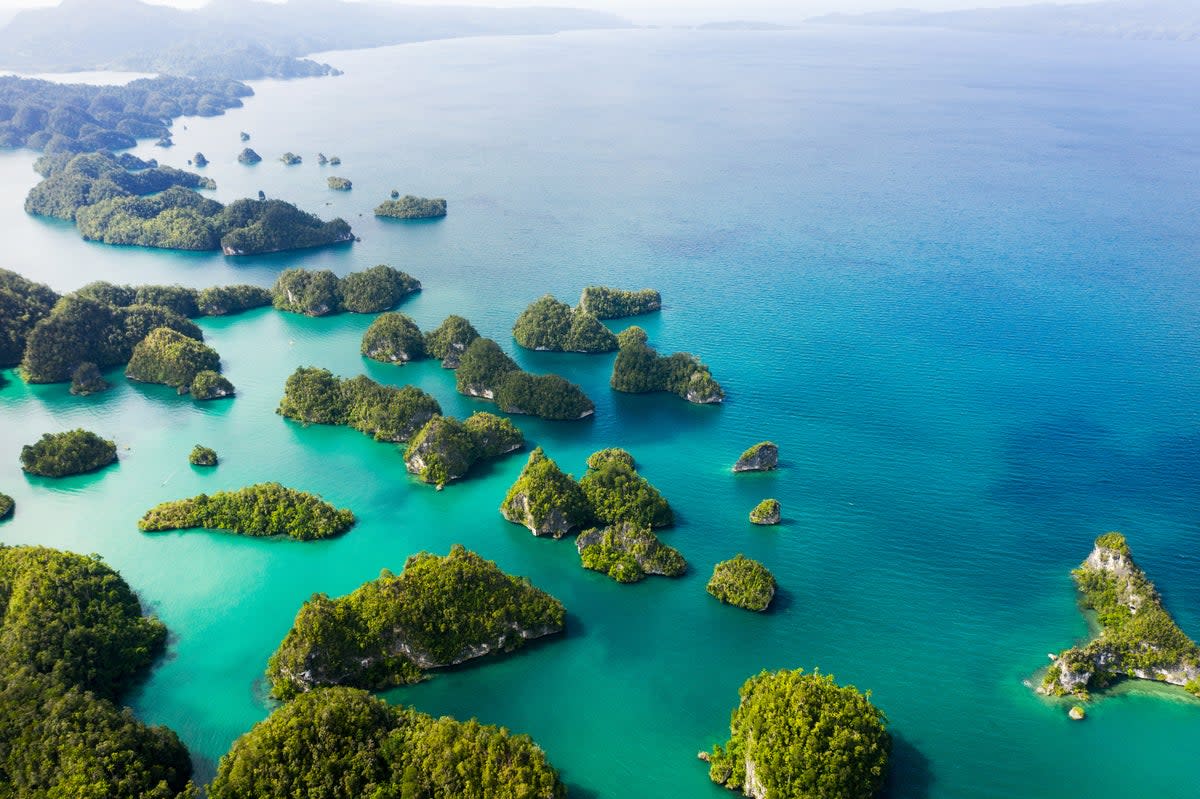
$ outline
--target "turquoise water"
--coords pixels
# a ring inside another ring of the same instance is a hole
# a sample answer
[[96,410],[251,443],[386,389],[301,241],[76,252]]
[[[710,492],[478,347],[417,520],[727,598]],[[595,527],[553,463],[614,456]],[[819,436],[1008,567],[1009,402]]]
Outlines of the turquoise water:
[[[131,702],[142,717],[178,729],[206,776],[233,739],[269,712],[260,674],[302,601],[316,590],[341,595],[421,549],[443,553],[459,541],[559,597],[569,610],[569,634],[512,657],[452,670],[387,698],[532,734],[584,799],[723,796],[694,754],[722,739],[740,682],[761,668],[816,667],[873,692],[897,738],[892,797],[1193,797],[1200,746],[1200,703],[1135,686],[1095,702],[1081,725],[1022,682],[1086,631],[1068,576],[1101,531],[1121,529],[1186,632],[1200,637],[1200,457],[1200,295],[1198,51],[1189,45],[838,29],[773,34],[645,31],[451,41],[322,56],[347,72],[338,79],[259,83],[245,110],[175,123],[175,149],[138,148],[177,167],[202,150],[223,200],[263,191],[351,221],[362,242],[324,251],[242,259],[109,248],[78,241],[71,226],[25,217],[20,203],[35,179],[30,152],[0,153],[3,264],[66,291],[98,277],[123,282],[268,283],[287,265],[350,271],[386,261],[419,277],[426,289],[401,307],[424,327],[461,312],[534,371],[557,371],[582,385],[598,405],[594,420],[558,424],[516,417],[528,439],[578,475],[591,450],[624,445],[676,508],[680,523],[662,536],[692,563],[688,577],[621,586],[579,568],[572,541],[537,540],[495,511],[525,458],[502,458],[440,494],[410,480],[395,449],[347,429],[301,428],[273,415],[286,376],[300,364],[425,388],[455,415],[493,407],[454,394],[453,374],[430,362],[398,368],[361,360],[357,342],[370,317],[302,318],[266,310],[201,323],[240,393],[233,402],[197,404],[162,387],[127,384],[90,399],[12,379],[0,392],[0,487],[19,503],[0,540],[102,553],[172,630],[169,654]],[[523,353],[507,335],[516,313],[544,291],[572,301],[590,282],[663,291],[664,312],[637,320],[660,349],[700,354],[730,394],[724,407],[694,407],[670,396],[617,396],[606,387],[613,357]],[[272,478],[354,509],[361,523],[340,540],[306,544],[246,540],[199,532],[143,536],[135,520],[156,502]],[[42,431],[82,425],[119,441],[121,464],[95,475],[52,481],[23,476],[15,455]],[[720,605],[703,592],[712,565],[741,551],[769,565],[783,590],[763,616]],[[448,198],[450,216],[432,224],[377,221],[369,212],[391,189]],[[745,446],[768,437],[781,444],[782,470],[734,477],[728,467]],[[755,529],[745,515],[765,495],[783,502],[785,525]],[[192,470],[185,455],[199,441],[221,453],[217,470]],[[242,129],[265,160],[251,169],[235,163]],[[354,180],[352,193],[327,191],[330,173]],[[342,156],[342,168],[318,167],[315,152]],[[273,160],[289,149],[306,162],[290,169]]]

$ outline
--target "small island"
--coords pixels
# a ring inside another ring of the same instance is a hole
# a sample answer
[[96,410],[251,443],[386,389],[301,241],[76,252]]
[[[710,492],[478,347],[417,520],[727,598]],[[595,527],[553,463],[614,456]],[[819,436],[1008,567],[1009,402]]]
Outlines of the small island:
[[553,420],[576,420],[586,418],[594,413],[595,405],[578,386],[557,375],[537,375],[523,371],[492,339],[475,338],[460,357],[456,377],[457,390],[466,395],[492,400],[506,413],[530,415]]
[[231,397],[235,395],[235,389],[232,383],[217,371],[211,370],[202,370],[196,374],[190,385],[190,393],[194,399],[204,401]]
[[513,336],[517,343],[524,348],[540,351],[556,351],[586,353],[601,353],[615,351],[618,347],[618,338],[595,315],[581,309],[574,309],[550,295],[546,295],[532,303],[519,315],[513,327]]
[[194,466],[203,467],[214,467],[218,465],[218,456],[215,450],[201,445],[197,443],[189,454],[189,463]]
[[327,177],[327,184],[329,189],[339,191],[350,191],[352,188],[352,182],[345,178],[333,176]]
[[674,514],[668,502],[656,488],[637,472],[632,456],[624,449],[610,448],[593,454],[587,461],[588,469],[580,481],[580,485],[592,508],[594,517],[604,524],[611,525],[628,522],[651,528],[667,527],[674,523]]
[[329,270],[308,270],[300,268],[289,268],[280,273],[272,290],[273,305],[280,310],[318,317],[342,312],[361,313],[376,313],[394,308],[402,299],[422,289],[420,281],[385,264],[380,264],[366,270],[352,273],[340,278]]
[[98,367],[93,362],[83,362],[73,371],[71,379],[70,394],[78,396],[87,396],[107,390],[112,386],[109,382],[105,380]]
[[777,586],[773,575],[760,563],[739,554],[734,558],[717,564],[706,587],[708,593],[724,603],[752,611],[761,612],[768,608],[775,594]]
[[24,446],[20,454],[20,460],[23,470],[30,474],[58,478],[96,471],[117,461],[116,444],[82,428],[59,433],[46,433],[34,444]]
[[1126,539],[1120,533],[1110,532],[1098,537],[1089,556],[1072,574],[1079,590],[1081,606],[1095,612],[1100,625],[1100,634],[1088,643],[1060,652],[1046,673],[1037,691],[1054,696],[1073,695],[1086,700],[1091,690],[1099,690],[1122,678],[1151,680],[1181,686],[1191,694],[1200,696],[1200,648],[1179,627],[1163,606],[1157,590],[1134,561]]
[[750,522],[757,525],[778,525],[781,521],[781,505],[779,501],[775,499],[768,498],[761,501],[756,507],[752,509],[749,515]]
[[241,151],[237,157],[237,162],[248,165],[253,165],[262,161],[262,157],[254,150],[250,147],[246,147]]
[[289,166],[297,165],[302,163],[302,157],[290,151],[289,151],[280,156],[279,160],[286,165]]
[[439,218],[447,215],[447,204],[445,199],[439,198],[424,198],[411,195],[406,195],[402,197],[386,200],[374,209],[375,216],[399,219],[412,219]]
[[740,699],[730,718],[730,739],[707,756],[711,781],[755,799],[805,797],[837,797],[841,799],[872,799],[881,791],[887,776],[892,743],[884,714],[871,703],[869,697],[852,686],[838,686],[831,675],[806,674],[800,669],[761,673],[745,682],[739,691]]
[[407,470],[426,483],[442,488],[449,482],[463,477],[477,461],[496,457],[519,450],[525,445],[522,432],[507,419],[483,412],[476,412],[464,422],[453,417],[433,416],[411,439],[404,455]]
[[192,162],[197,168],[202,168],[208,165],[208,160],[202,152],[197,152],[193,157]]
[[242,130],[239,134],[239,138],[241,142],[245,142],[250,140],[250,134]]
[[778,446],[771,441],[763,441],[752,446],[743,452],[733,467],[734,473],[750,471],[769,471],[778,467]]
[[161,384],[176,388],[179,395],[189,392],[195,379],[202,372],[218,373],[220,366],[220,359],[216,351],[201,342],[166,327],[160,327],[153,330],[135,346],[125,373],[127,378],[135,381]]
[[500,508],[501,513],[506,520],[526,527],[536,536],[550,536],[556,539],[589,522],[593,515],[591,507],[583,491],[570,475],[563,473],[554,461],[546,456],[542,448],[538,447],[531,454],[517,481],[511,486]]
[[658,291],[651,289],[632,291],[599,286],[587,286],[582,292],[578,306],[579,310],[593,315],[599,319],[616,319],[645,314],[660,310],[662,306],[661,296]]
[[236,491],[222,491],[209,495],[202,494],[191,498],[163,503],[149,510],[138,522],[139,529],[148,532],[201,528],[226,531],[241,535],[260,537],[286,536],[299,541],[311,541],[337,536],[347,531],[355,522],[354,514],[349,509],[339,509],[313,494],[297,491],[272,482],[253,485]]
[[690,402],[698,404],[715,404],[723,402],[725,395],[723,389],[713,378],[708,368],[694,356],[684,353],[661,357],[648,343],[648,336],[642,328],[633,325],[617,336],[619,348],[610,383],[613,389],[626,393],[670,392]]
[[436,329],[425,334],[425,350],[428,356],[441,360],[442,368],[457,369],[461,366],[461,358],[470,344],[481,336],[466,318],[456,315],[449,315]]
[[286,700],[321,686],[341,685],[376,690],[420,681],[427,670],[449,666],[494,653],[515,651],[534,639],[564,631],[566,614],[561,602],[522,579],[504,573],[495,564],[456,544],[445,557],[424,553],[411,556],[398,576],[386,570],[379,577],[338,600],[319,593],[303,604],[278,650],[271,656],[267,671],[273,697]]
[[426,357],[425,338],[416,324],[408,315],[396,312],[387,312],[379,315],[363,334],[360,347],[360,351],[363,356],[380,362],[401,365]]
[[441,407],[431,395],[413,386],[396,387],[380,384],[363,375],[348,379],[340,379],[327,370],[315,367],[300,367],[286,380],[284,393],[276,412],[284,417],[306,424],[345,425],[371,436],[377,441],[406,442],[433,418],[441,415]]
[[[314,796],[313,786],[327,785],[333,764],[337,764],[337,786],[373,786],[378,797],[486,797],[490,799],[566,799],[566,789],[540,747],[526,735],[514,734],[503,728],[445,717],[435,718],[407,707],[392,705],[359,689],[334,687],[314,689],[281,706],[235,742],[227,755],[220,760],[216,776],[206,792],[211,799]],[[351,788],[328,796],[369,796]]]
[[8,495],[0,493],[0,520],[6,519],[13,514],[15,506],[15,501]]
[[600,572],[620,583],[638,582],[649,575],[680,576],[686,572],[687,562],[677,550],[661,543],[649,527],[626,521],[601,529],[594,528],[581,533],[575,541],[584,568]]

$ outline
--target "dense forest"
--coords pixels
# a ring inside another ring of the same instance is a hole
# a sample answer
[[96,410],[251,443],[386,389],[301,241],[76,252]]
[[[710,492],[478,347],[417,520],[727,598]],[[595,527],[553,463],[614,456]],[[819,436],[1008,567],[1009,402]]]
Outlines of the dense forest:
[[580,387],[557,375],[536,375],[524,371],[491,339],[475,338],[460,356],[456,376],[457,390],[462,394],[493,400],[505,412],[531,415],[554,420],[570,420],[584,418],[594,413],[594,403],[585,395]]
[[713,378],[707,366],[694,356],[684,353],[676,353],[669,356],[660,356],[655,349],[648,345],[648,337],[642,328],[633,325],[618,335],[619,348],[610,383],[614,390],[631,393],[667,391],[696,404],[710,404],[723,402],[725,394],[722,388]]
[[545,295],[532,303],[520,314],[514,324],[513,335],[519,345],[528,349],[543,351],[558,351],[588,353],[612,352],[618,348],[618,339],[595,315],[581,308],[574,309],[550,295]]
[[385,264],[380,264],[365,270],[350,273],[340,278],[330,270],[308,270],[300,268],[289,268],[280,273],[272,289],[272,298],[276,309],[311,316],[323,316],[342,312],[361,313],[378,313],[393,308],[404,298],[422,289],[420,281]]
[[346,425],[373,437],[377,441],[406,442],[430,420],[442,412],[440,405],[431,395],[413,386],[396,387],[380,384],[363,375],[348,379],[341,379],[327,370],[316,367],[299,367],[286,381],[284,393],[277,410],[281,416],[306,424]]
[[492,458],[518,450],[524,446],[524,435],[509,419],[478,411],[464,421],[448,416],[433,416],[410,440],[404,455],[407,470],[427,483],[442,487],[447,483],[465,476],[474,464],[483,459]]
[[285,487],[277,483],[261,483],[235,491],[220,491],[210,495],[201,494],[192,498],[162,503],[146,512],[138,523],[139,529],[147,532],[199,528],[228,531],[236,534],[259,537],[286,536],[301,541],[317,540],[342,534],[354,524],[356,518],[350,510],[337,508],[316,495]]

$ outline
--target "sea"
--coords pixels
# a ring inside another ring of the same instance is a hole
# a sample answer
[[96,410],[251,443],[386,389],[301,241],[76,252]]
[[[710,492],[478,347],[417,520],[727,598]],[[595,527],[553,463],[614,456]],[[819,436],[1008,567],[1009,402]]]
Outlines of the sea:
[[[887,797],[942,799],[1193,797],[1200,795],[1200,703],[1176,689],[1131,682],[1091,700],[1082,723],[1029,687],[1052,654],[1090,635],[1070,575],[1102,532],[1120,530],[1184,631],[1200,639],[1200,56],[1195,44],[812,25],[789,31],[627,30],[451,40],[319,55],[346,73],[336,78],[257,82],[244,107],[217,117],[176,119],[171,150],[144,142],[134,152],[180,168],[202,151],[222,202],[263,192],[352,225],[359,242],[325,249],[247,258],[86,244],[69,224],[25,215],[22,199],[37,179],[30,150],[0,152],[0,265],[66,293],[88,282],[270,285],[285,267],[352,272],[384,262],[418,277],[424,289],[398,307],[426,330],[460,313],[532,372],[556,372],[581,385],[598,406],[593,419],[563,423],[513,417],[529,441],[578,477],[591,451],[623,446],[674,507],[679,522],[660,536],[689,560],[687,576],[622,585],[582,568],[572,540],[538,539],[497,512],[526,455],[498,458],[438,493],[406,474],[401,450],[346,428],[298,425],[275,414],[286,377],[300,365],[422,388],[459,417],[495,406],[455,394],[453,373],[432,360],[398,367],[362,359],[358,342],[373,316],[309,318],[268,309],[198,321],[239,393],[234,400],[204,403],[109,372],[112,391],[80,399],[61,385],[27,385],[11,370],[0,393],[0,488],[18,503],[0,541],[100,554],[171,629],[167,654],[128,701],[140,718],[178,731],[206,782],[233,741],[271,713],[263,669],[311,594],[343,595],[421,550],[443,554],[458,542],[563,600],[569,629],[509,657],[481,659],[382,696],[432,714],[474,718],[534,737],[579,799],[722,798],[696,754],[726,740],[741,683],[764,669],[815,669],[872,694],[895,739]],[[660,352],[693,352],[728,391],[723,406],[694,406],[670,394],[620,395],[608,386],[614,356],[530,352],[515,346],[510,325],[528,302],[548,293],[573,304],[587,284],[662,291],[663,311],[609,324],[642,326]],[[311,543],[243,538],[207,531],[141,534],[136,520],[157,502],[274,480],[354,510],[360,522],[340,539]],[[120,463],[94,474],[54,480],[23,475],[17,454],[43,432],[85,427],[118,442]],[[773,606],[761,615],[721,604],[704,591],[714,564],[740,553],[764,562],[780,583]],[[393,191],[448,199],[449,216],[432,222],[377,219],[371,211]],[[735,475],[730,467],[745,447],[768,438],[781,448],[778,471]],[[783,503],[780,527],[753,527],[746,514],[766,496]],[[219,451],[217,469],[191,468],[186,456],[197,442]],[[264,156],[256,167],[235,161],[247,144]],[[351,192],[328,190],[331,175],[351,179]],[[276,160],[287,150],[304,156],[296,167]]]

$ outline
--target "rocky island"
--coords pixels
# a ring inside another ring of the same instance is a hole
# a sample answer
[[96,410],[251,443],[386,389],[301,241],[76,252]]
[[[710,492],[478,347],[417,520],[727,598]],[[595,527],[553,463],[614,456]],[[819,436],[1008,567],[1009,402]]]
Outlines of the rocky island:
[[524,435],[507,419],[483,412],[477,412],[463,422],[453,417],[434,416],[411,438],[404,455],[407,470],[425,482],[441,488],[447,483],[465,476],[472,466],[479,460],[496,457],[519,450],[524,446]]
[[503,728],[445,717],[436,718],[406,707],[392,705],[361,690],[335,687],[314,689],[280,707],[236,741],[221,762],[207,795],[212,799],[317,796],[316,786],[331,786],[327,797],[470,797],[478,799],[566,799],[566,789],[543,752],[528,736],[513,734]]
[[[179,394],[187,393],[201,373],[210,372],[217,375],[220,368],[220,359],[216,351],[201,342],[166,327],[160,327],[153,330],[134,347],[125,373],[127,378],[138,382],[157,383],[176,388]],[[204,384],[212,379],[207,377],[199,386],[203,395],[200,399],[208,398],[214,393]]]
[[715,404],[724,401],[724,391],[713,378],[708,368],[694,356],[684,353],[661,357],[648,343],[648,337],[642,328],[633,325],[617,336],[619,348],[610,383],[614,390],[630,393],[668,391],[695,404]]
[[774,470],[778,465],[778,446],[771,441],[764,441],[756,444],[744,451],[733,466],[733,472],[760,471]]
[[425,552],[410,557],[399,575],[386,571],[344,598],[332,599],[321,593],[304,603],[278,650],[271,656],[267,671],[273,696],[284,700],[321,686],[341,685],[376,690],[419,681],[427,670],[453,665],[494,653],[514,651],[534,639],[563,631],[566,617],[561,602],[519,578],[505,574],[495,564],[456,544],[445,558]]
[[117,461],[116,445],[113,441],[104,439],[92,432],[82,429],[58,433],[46,433],[34,444],[24,446],[20,454],[20,460],[23,470],[30,474],[56,478],[93,472]]
[[352,188],[352,182],[346,178],[331,176],[327,178],[328,189],[342,191],[350,191]]
[[436,329],[425,334],[425,350],[428,356],[441,360],[443,368],[458,369],[461,364],[461,358],[470,344],[481,336],[466,318],[456,315],[450,315]]
[[595,452],[587,460],[588,470],[580,481],[580,485],[591,506],[595,519],[608,526],[628,522],[651,528],[667,527],[674,523],[674,514],[668,502],[656,488],[637,472],[633,457],[626,451],[616,447]]
[[213,370],[202,370],[196,374],[191,383],[189,389],[193,398],[201,401],[231,397],[235,395],[235,389],[232,383],[217,371]]
[[744,609],[761,612],[768,608],[776,592],[776,582],[770,571],[760,563],[738,554],[735,558],[717,564],[706,587],[708,593],[721,601]]
[[218,457],[216,451],[208,447],[196,444],[189,455],[189,463],[194,466],[205,467],[214,467],[218,465]]
[[750,511],[749,519],[752,523],[758,525],[778,525],[781,521],[781,506],[778,500],[769,498],[763,500]]
[[8,495],[0,493],[0,520],[6,519],[13,514],[15,506],[15,501]]
[[592,509],[583,491],[570,475],[563,473],[554,461],[546,456],[542,448],[538,447],[532,452],[518,479],[510,488],[500,508],[501,513],[506,520],[526,527],[536,536],[548,536],[559,538],[576,528],[588,523],[593,517]]
[[651,528],[627,521],[601,529],[593,528],[580,534],[575,541],[584,568],[600,572],[620,583],[637,582],[649,575],[680,576],[686,572],[687,562],[677,550],[661,543]]
[[800,670],[764,671],[746,681],[739,691],[740,700],[730,719],[730,739],[707,756],[712,781],[754,799],[798,799],[810,797],[837,797],[841,799],[871,799],[881,791],[887,776],[892,743],[884,714],[870,703],[869,696],[850,686],[838,686],[831,675],[806,674]]
[[1072,574],[1078,587],[1082,606],[1095,612],[1100,626],[1099,635],[1087,643],[1061,652],[1048,669],[1038,690],[1042,693],[1058,696],[1070,694],[1086,699],[1090,691],[1101,689],[1122,678],[1151,680],[1182,686],[1190,693],[1200,697],[1200,648],[1178,626],[1163,606],[1157,590],[1134,561],[1128,543],[1120,533],[1110,532],[1098,537],[1089,556]]
[[289,151],[281,155],[279,160],[287,166],[297,165],[302,163],[302,157],[290,151]]
[[385,264],[380,264],[366,270],[350,273],[341,279],[330,270],[310,270],[291,268],[281,272],[272,289],[273,304],[277,309],[310,316],[323,316],[341,312],[364,313],[376,313],[393,308],[405,297],[421,289],[420,281]]
[[237,162],[248,165],[253,165],[261,162],[262,158],[256,151],[251,148],[247,147],[241,151],[237,157]]
[[365,331],[361,340],[360,351],[363,356],[380,362],[402,365],[425,357],[425,338],[414,321],[404,313],[388,312],[379,315]]
[[139,529],[148,532],[199,528],[228,531],[235,534],[259,537],[285,536],[300,541],[310,541],[337,536],[347,531],[355,522],[354,514],[347,509],[338,509],[315,495],[288,488],[276,483],[261,483],[231,492],[220,491],[210,495],[202,494],[191,498],[163,503],[149,510],[138,522]]
[[557,375],[535,375],[524,371],[491,339],[475,338],[460,357],[456,377],[457,390],[462,394],[492,400],[505,412],[531,415],[553,420],[575,420],[585,418],[594,413],[595,405],[578,386]]
[[599,286],[587,286],[582,292],[578,306],[579,311],[592,314],[599,319],[615,319],[645,314],[660,310],[662,305],[660,292],[652,289],[632,291]]
[[276,412],[284,417],[306,424],[345,425],[371,436],[377,441],[406,442],[433,418],[441,415],[441,407],[432,396],[413,386],[396,387],[380,384],[363,375],[348,379],[340,379],[327,370],[315,367],[300,367],[286,380],[284,393]]
[[593,314],[581,309],[574,309],[550,295],[546,295],[532,303],[519,315],[513,326],[513,335],[518,344],[525,348],[540,351],[555,351],[585,353],[602,353],[617,350],[618,338]]
[[399,219],[410,219],[439,218],[447,215],[447,204],[445,199],[439,198],[424,198],[411,195],[406,195],[402,197],[386,200],[374,209],[375,216]]

